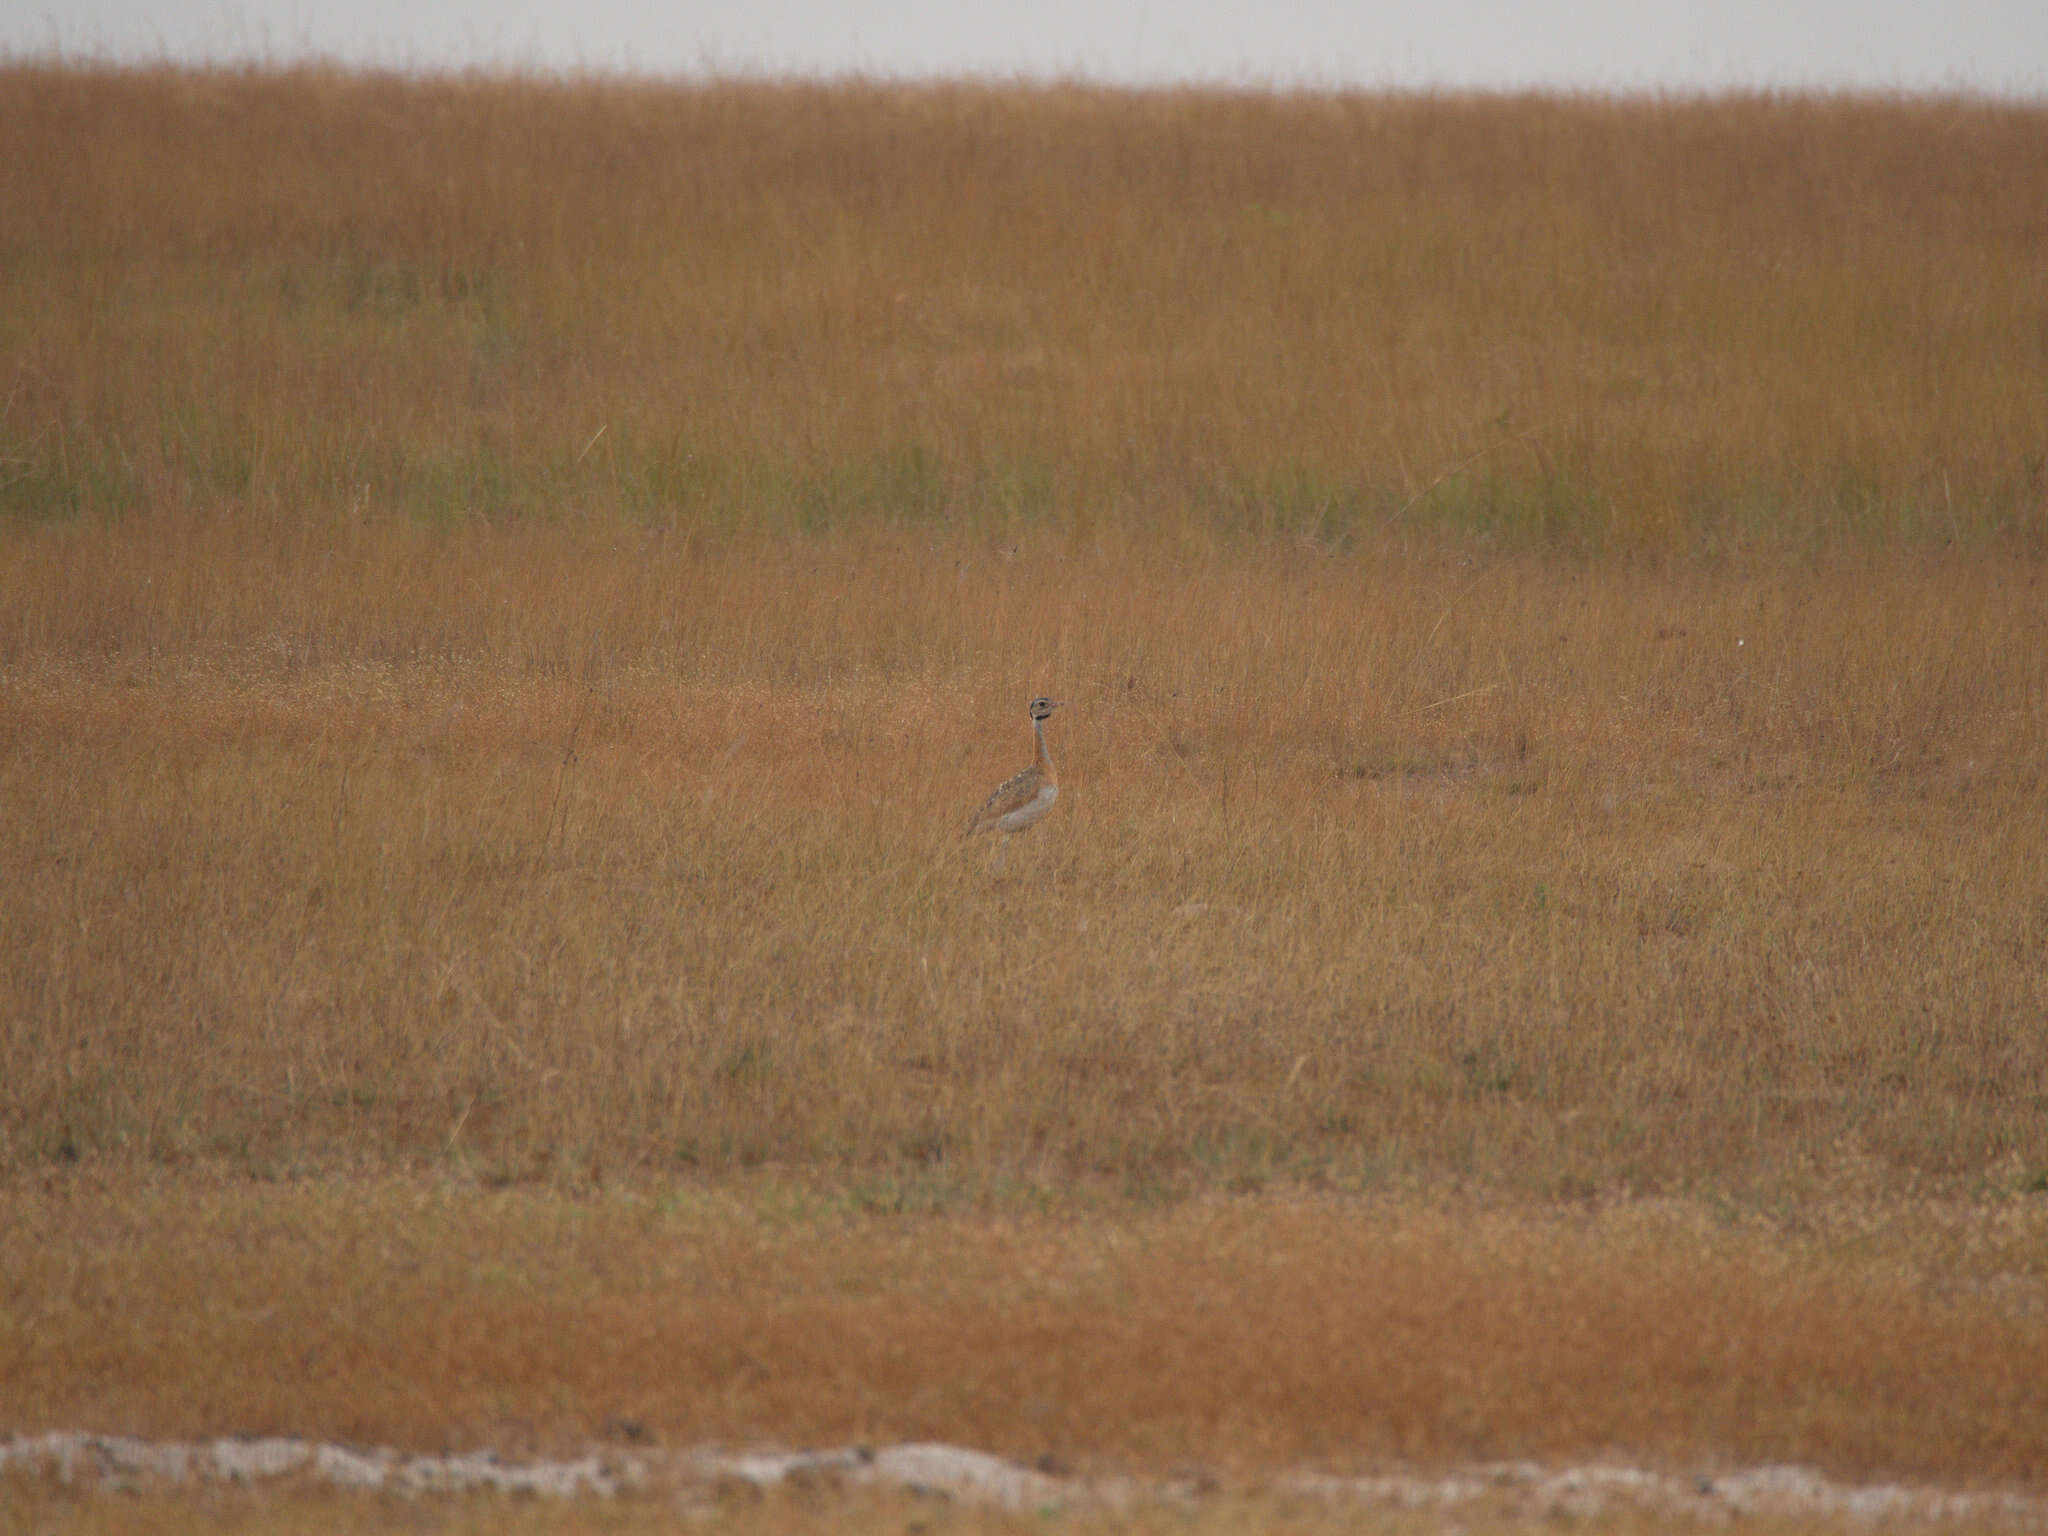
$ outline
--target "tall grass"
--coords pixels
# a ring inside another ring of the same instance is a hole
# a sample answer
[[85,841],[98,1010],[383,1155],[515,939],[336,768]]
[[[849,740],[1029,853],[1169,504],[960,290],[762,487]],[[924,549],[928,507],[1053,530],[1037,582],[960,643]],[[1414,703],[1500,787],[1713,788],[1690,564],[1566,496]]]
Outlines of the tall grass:
[[[331,542],[221,528],[169,538],[143,529],[17,537],[0,579],[7,833],[0,847],[0,1161],[221,1156],[256,1169],[454,1156],[498,1178],[621,1167],[732,1169],[772,1161],[977,1188],[1098,1177],[1144,1190],[1300,1176],[1362,1183],[1459,1173],[1533,1189],[1794,1185],[1850,1148],[1912,1175],[2025,1180],[2048,1168],[2048,876],[2029,833],[2043,780],[2048,657],[2034,576],[1977,563],[1776,579],[1346,558],[1287,548],[1202,555],[1110,542],[986,548],[846,537],[695,550],[658,534],[340,532]],[[997,873],[956,839],[964,813],[1030,750],[1023,701],[1044,690],[1072,701],[1051,728],[1067,793]]]
[[[1137,1187],[1469,1174],[1538,1189],[1773,1183],[1850,1151],[1917,1175],[2027,1183],[2048,1168],[2042,985],[2048,894],[2034,842],[2048,664],[2037,587],[2048,348],[2041,112],[1971,103],[1747,99],[1671,103],[513,82],[10,68],[1,95],[1,532],[0,1167],[91,1155],[277,1166],[474,1158],[492,1174],[790,1163],[989,1185],[1097,1175]],[[1069,797],[998,879],[952,845],[958,818],[1025,749],[1020,701],[1050,689],[1075,703],[1055,724]]]
[[0,509],[20,520],[222,507],[265,521],[387,516],[433,524],[594,518],[706,534],[897,521],[997,530],[1080,525],[1357,539],[1476,532],[1540,547],[1701,556],[1866,545],[2044,547],[2048,401],[2048,112],[1979,102],[1754,97],[1626,103],[1530,98],[1124,94],[1076,89],[412,81],[328,73],[111,72],[13,65],[0,78]]

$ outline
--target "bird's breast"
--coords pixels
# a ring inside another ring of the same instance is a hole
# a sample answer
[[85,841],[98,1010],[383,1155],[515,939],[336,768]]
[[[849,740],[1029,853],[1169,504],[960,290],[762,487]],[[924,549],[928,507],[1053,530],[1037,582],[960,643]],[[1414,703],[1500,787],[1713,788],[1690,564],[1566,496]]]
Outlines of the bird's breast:
[[1055,784],[1045,784],[1024,804],[1000,817],[997,822],[998,827],[1007,832],[1020,831],[1042,818],[1052,807],[1057,797],[1059,787]]

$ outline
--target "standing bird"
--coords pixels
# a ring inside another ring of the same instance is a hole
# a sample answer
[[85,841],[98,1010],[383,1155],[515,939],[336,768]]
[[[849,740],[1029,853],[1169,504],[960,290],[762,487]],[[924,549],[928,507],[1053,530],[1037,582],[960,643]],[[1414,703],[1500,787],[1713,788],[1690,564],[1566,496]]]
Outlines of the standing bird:
[[997,831],[1013,835],[1027,830],[1049,813],[1055,803],[1059,789],[1056,771],[1044,738],[1044,723],[1061,702],[1042,697],[1032,699],[1029,709],[1036,740],[1036,762],[1007,780],[990,795],[968,824],[965,836]]

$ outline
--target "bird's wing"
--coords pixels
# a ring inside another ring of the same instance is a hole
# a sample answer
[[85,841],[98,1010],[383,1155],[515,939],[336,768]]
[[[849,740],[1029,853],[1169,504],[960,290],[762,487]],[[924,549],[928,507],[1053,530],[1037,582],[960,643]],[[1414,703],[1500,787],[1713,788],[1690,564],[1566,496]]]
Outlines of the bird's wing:
[[1000,818],[1029,804],[1037,795],[1043,781],[1043,772],[1035,765],[1014,775],[995,790],[974,815],[967,829],[970,834],[985,827],[994,825]]

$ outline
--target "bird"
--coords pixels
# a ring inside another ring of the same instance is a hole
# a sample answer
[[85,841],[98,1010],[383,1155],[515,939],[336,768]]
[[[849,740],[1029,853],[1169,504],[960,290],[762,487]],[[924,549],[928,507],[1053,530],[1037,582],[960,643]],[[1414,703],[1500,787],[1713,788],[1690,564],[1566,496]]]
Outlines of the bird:
[[1036,740],[1036,762],[1003,782],[987,799],[968,823],[964,836],[971,838],[981,833],[1000,832],[1013,835],[1027,830],[1050,813],[1060,790],[1056,771],[1045,741],[1044,723],[1062,702],[1043,696],[1032,699],[1028,708]]

